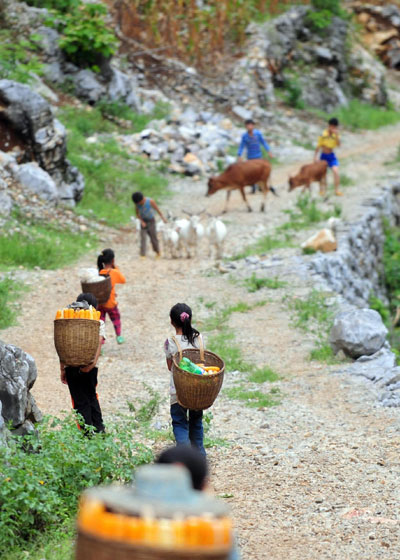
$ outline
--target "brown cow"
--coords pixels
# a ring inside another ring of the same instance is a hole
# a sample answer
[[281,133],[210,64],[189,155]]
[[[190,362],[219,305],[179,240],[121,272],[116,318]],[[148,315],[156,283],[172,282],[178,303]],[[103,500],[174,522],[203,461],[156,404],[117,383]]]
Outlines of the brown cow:
[[289,176],[289,192],[300,186],[303,186],[303,193],[306,189],[310,190],[310,186],[312,182],[319,182],[320,186],[320,193],[325,195],[326,189],[327,161],[321,160],[316,162],[302,166],[297,175],[293,177]]
[[259,159],[255,159],[242,162],[238,162],[230,165],[223,173],[216,177],[211,177],[208,182],[208,191],[206,196],[209,196],[220,190],[227,190],[227,198],[224,213],[227,212],[231,191],[236,189],[240,190],[243,199],[247,206],[249,212],[253,211],[252,210],[247,200],[244,187],[254,185],[259,185],[263,194],[263,201],[261,205],[261,211],[265,211],[265,201],[268,191],[270,190],[269,181],[271,170],[271,165],[265,160]]

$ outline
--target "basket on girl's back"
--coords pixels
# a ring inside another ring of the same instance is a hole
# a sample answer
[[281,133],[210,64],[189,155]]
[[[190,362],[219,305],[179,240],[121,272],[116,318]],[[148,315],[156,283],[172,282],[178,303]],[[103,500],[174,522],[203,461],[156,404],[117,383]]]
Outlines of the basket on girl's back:
[[125,340],[121,333],[121,318],[116,299],[115,284],[125,284],[126,280],[124,276],[115,264],[115,255],[113,249],[106,249],[98,256],[97,263],[99,273],[103,275],[106,274],[110,276],[112,288],[110,296],[107,302],[99,306],[98,308],[101,313],[101,318],[104,322],[107,314],[108,314],[114,327],[116,335],[117,344],[123,344]]
[[[174,437],[178,445],[191,445],[199,449],[202,454],[206,454],[203,441],[203,426],[202,422],[203,414],[203,410],[193,410],[187,409],[179,404],[175,387],[172,375],[171,376],[170,392],[171,400],[171,406],[170,410],[171,414]],[[183,350],[190,348],[199,348],[202,340],[202,335],[191,325],[192,315],[192,311],[190,307],[183,303],[178,303],[170,309],[170,318],[171,324],[175,329],[175,336],[168,338],[165,342],[164,346],[168,368],[171,372],[173,361],[173,357],[180,349]]]
[[[100,320],[99,330],[97,331],[99,339],[92,341],[96,344],[93,348],[94,352],[94,357],[90,356],[91,363],[87,365],[70,365],[70,363],[65,363],[60,359],[60,366],[61,382],[68,385],[74,410],[83,417],[84,424],[78,426],[85,431],[85,426],[93,426],[96,432],[104,432],[104,427],[101,410],[97,394],[98,371],[97,362],[100,355],[101,347],[105,339],[104,322]],[[83,293],[78,296],[76,301],[69,306],[69,309],[76,310],[86,310],[91,311],[97,307],[97,301],[94,295],[90,293]],[[86,353],[78,358],[86,361],[87,354]],[[80,334],[80,338],[84,335]]]

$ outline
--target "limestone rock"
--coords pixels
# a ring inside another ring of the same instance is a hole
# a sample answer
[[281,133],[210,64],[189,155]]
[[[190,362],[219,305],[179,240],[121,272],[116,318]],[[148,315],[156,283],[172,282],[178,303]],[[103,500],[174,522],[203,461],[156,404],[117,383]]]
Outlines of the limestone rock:
[[321,251],[325,253],[335,251],[337,248],[337,242],[333,233],[331,229],[324,228],[309,238],[303,243],[301,245],[302,249],[311,249],[315,251]]
[[18,434],[26,433],[32,430],[35,423],[41,420],[42,416],[38,408],[30,391],[37,377],[37,372],[34,359],[28,354],[24,352],[19,348],[0,341],[0,400],[2,407],[1,413],[3,420],[7,423],[11,421],[12,427],[18,430]]
[[41,168],[36,163],[28,163],[18,166],[16,170],[15,177],[24,187],[46,200],[53,201],[57,201],[59,196],[56,184],[49,174]]
[[358,309],[340,313],[335,317],[330,336],[330,342],[335,352],[342,350],[349,357],[356,359],[362,356],[369,356],[379,351],[384,344],[388,331],[383,323],[379,313],[371,309]]
[[0,215],[7,216],[9,216],[13,206],[13,203],[11,198],[6,192],[0,191]]
[[[49,174],[57,187],[60,187],[66,183],[71,186],[72,203],[79,200],[82,195],[84,181],[82,175],[72,168],[66,157],[66,132],[64,127],[58,120],[54,118],[50,104],[40,95],[32,90],[29,86],[9,80],[0,80],[0,103],[4,108],[2,112],[2,120],[23,139],[24,160],[35,160],[41,168]],[[42,191],[48,195],[48,199],[54,199],[58,197],[52,195],[53,187],[49,185]],[[26,171],[22,172],[26,177]],[[69,182],[71,177],[75,178]]]
[[100,98],[104,96],[106,92],[105,88],[100,82],[92,71],[86,69],[84,70],[80,70],[77,74],[73,76],[73,81],[75,85],[75,92],[77,96],[87,101],[88,103],[93,104],[100,100]]

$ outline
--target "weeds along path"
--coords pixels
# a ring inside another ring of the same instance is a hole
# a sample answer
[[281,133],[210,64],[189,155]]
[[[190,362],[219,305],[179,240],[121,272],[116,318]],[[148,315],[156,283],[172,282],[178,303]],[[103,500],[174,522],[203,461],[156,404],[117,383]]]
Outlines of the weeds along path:
[[[212,468],[211,485],[232,506],[244,559],[396,558],[400,551],[397,535],[400,521],[396,499],[400,437],[397,430],[398,412],[376,408],[373,395],[363,383],[333,373],[336,367],[308,361],[311,338],[291,325],[292,314],[281,300],[286,295],[303,296],[311,290],[298,271],[288,269],[285,274],[286,287],[249,294],[244,286],[218,271],[202,246],[197,260],[137,259],[138,241],[133,233],[118,233],[101,243],[114,248],[118,264],[129,282],[118,290],[126,345],[117,347],[109,321],[107,325],[108,340],[100,364],[99,394],[106,421],[119,411],[127,409],[127,400],[136,404],[147,395],[143,382],[165,396],[155,420],[157,427],[167,427],[169,420],[168,391],[169,379],[162,350],[163,342],[170,332],[168,317],[170,307],[178,301],[185,301],[193,307],[201,329],[206,329],[212,317],[229,306],[244,302],[250,307],[228,314],[218,332],[208,332],[209,340],[222,332],[234,336],[228,343],[241,349],[243,359],[258,366],[270,365],[281,377],[276,383],[250,383],[246,373],[227,373],[225,389],[255,389],[279,402],[278,406],[251,409],[248,394],[237,400],[222,393],[213,409],[212,435],[226,440],[227,446],[221,445],[208,450]],[[91,253],[74,266],[56,271],[32,273],[32,289],[25,297],[23,323],[0,333],[3,340],[20,346],[35,357],[40,372],[33,392],[40,408],[46,413],[58,414],[70,408],[68,389],[60,383],[58,363],[53,345],[53,321],[55,309],[73,300],[79,291],[78,268],[95,264],[97,254]],[[394,158],[400,139],[400,126],[361,135],[348,135],[341,151],[342,171],[356,182],[345,189],[341,203],[345,218],[355,217],[362,199],[372,194],[375,184],[388,171],[383,163]],[[231,212],[225,217],[230,232],[226,250],[233,255],[264,232],[273,233],[275,228],[287,220],[283,210],[294,206],[298,193],[288,193],[286,188],[279,188],[280,198],[270,197],[266,214],[248,213],[237,195],[233,194]],[[196,212],[204,208],[217,215],[223,207],[223,194],[205,200],[205,182],[178,181],[174,186],[174,197],[163,205],[177,215],[185,208]],[[274,184],[281,187],[298,164],[291,164],[274,170]],[[280,249],[280,257],[296,255],[297,249]],[[155,433],[149,443],[158,449],[163,445]],[[257,195],[250,198],[254,208],[260,201]]]

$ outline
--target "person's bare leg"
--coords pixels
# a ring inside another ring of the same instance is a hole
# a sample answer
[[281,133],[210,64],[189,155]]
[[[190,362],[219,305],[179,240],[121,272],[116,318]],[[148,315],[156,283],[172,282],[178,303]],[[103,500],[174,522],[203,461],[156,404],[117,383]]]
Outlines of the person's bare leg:
[[342,193],[340,190],[340,179],[339,170],[338,166],[334,166],[333,165],[332,170],[334,176],[334,180],[335,194],[341,197]]

